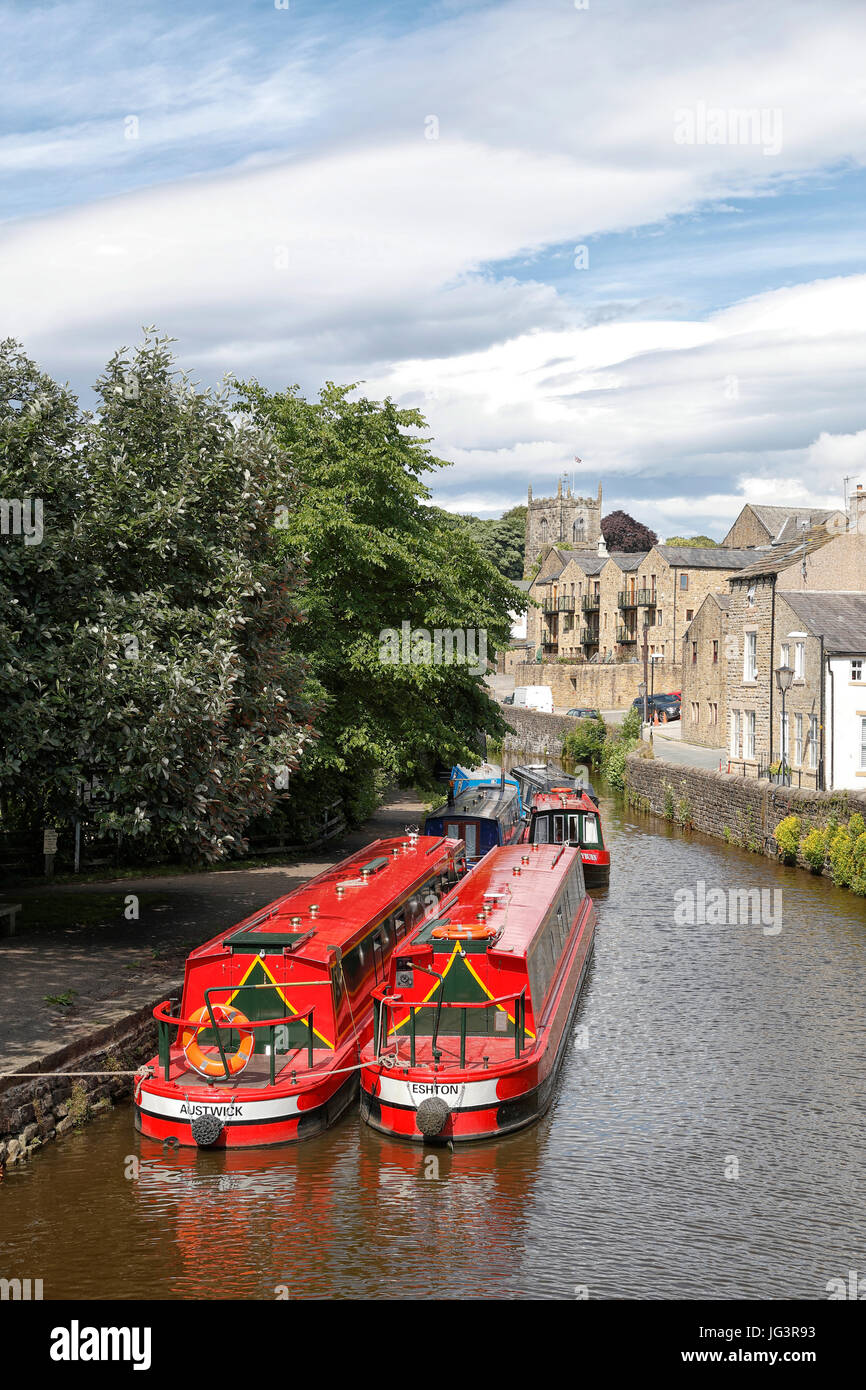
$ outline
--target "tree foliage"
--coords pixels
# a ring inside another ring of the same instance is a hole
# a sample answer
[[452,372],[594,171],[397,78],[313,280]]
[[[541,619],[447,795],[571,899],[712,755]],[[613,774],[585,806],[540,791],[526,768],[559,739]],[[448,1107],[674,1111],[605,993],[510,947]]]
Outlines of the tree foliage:
[[331,791],[362,797],[377,771],[386,777],[426,780],[434,763],[476,756],[479,730],[499,736],[505,730],[501,714],[469,660],[439,665],[424,659],[384,661],[381,633],[402,631],[484,630],[490,659],[509,640],[509,609],[514,607],[514,588],[478,549],[467,528],[431,504],[422,476],[444,466],[429,450],[422,416],[391,403],[352,398],[355,387],[327,384],[316,401],[305,401],[296,386],[274,395],[253,382],[239,389],[243,407],[289,451],[300,482],[300,495],[283,539],[290,551],[306,557],[305,622],[298,632],[299,648],[307,658],[325,709],[317,723],[320,737],[299,778],[309,797]]
[[718,548],[720,543],[705,535],[701,534],[690,537],[678,536],[669,538],[665,543],[669,545],[703,548]]
[[460,518],[481,552],[504,577],[514,580],[523,578],[526,517],[527,509],[525,503],[512,508],[497,519],[482,519],[468,514]]
[[622,510],[616,510],[601,520],[601,529],[608,551],[625,552],[630,553],[647,551],[658,542],[657,534]]
[[297,559],[274,541],[274,526],[290,507],[295,489],[287,457],[254,422],[233,420],[225,396],[197,389],[175,371],[167,340],[150,335],[136,352],[118,351],[96,385],[98,409],[85,414],[68,390],[55,384],[10,341],[0,346],[0,496],[42,499],[45,535],[34,545],[13,534],[0,537],[0,805],[5,826],[69,825],[85,804],[93,829],[186,857],[215,860],[240,847],[248,820],[274,806],[311,735],[311,709],[300,692],[306,669],[293,650],[299,579]]

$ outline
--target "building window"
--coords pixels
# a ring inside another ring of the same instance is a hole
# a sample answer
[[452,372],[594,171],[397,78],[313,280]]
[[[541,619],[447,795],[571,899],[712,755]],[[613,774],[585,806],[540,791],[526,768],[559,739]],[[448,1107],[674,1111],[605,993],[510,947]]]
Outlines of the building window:
[[663,610],[659,608],[656,612],[656,622],[658,626],[662,625],[663,621]]
[[861,770],[866,770],[866,718],[861,718],[860,766]]
[[797,766],[801,766],[803,762],[803,715],[798,712],[795,716],[794,763]]
[[744,757],[751,759],[755,758],[756,726],[756,711],[746,711],[745,717],[744,738]]
[[697,641],[692,641],[691,645],[692,651],[692,665],[697,665],[697,655],[698,645]]
[[679,579],[679,586],[682,591],[688,590],[689,584],[689,577],[687,573],[681,573]]
[[691,720],[694,725],[699,725],[699,702],[693,701],[691,703]]
[[686,609],[686,622],[689,623],[693,620],[694,613],[694,609]]
[[862,682],[863,678],[863,659],[853,659],[851,662],[851,680],[854,682]]
[[800,680],[805,680],[805,642],[798,640],[795,644],[795,660],[794,665],[795,679]]
[[713,640],[712,647],[712,658],[713,664],[718,664],[719,644],[718,640]]
[[741,730],[741,711],[732,711],[730,718],[730,753],[732,758],[738,758],[740,754]]
[[812,715],[809,722],[809,733],[808,737],[809,741],[809,766],[813,769],[817,768],[818,762],[818,716]]
[[584,519],[580,517],[574,522],[573,529],[573,540],[577,542],[584,540]]
[[754,607],[756,590],[754,585],[747,590],[747,602],[749,607]]
[[790,648],[788,643],[782,643],[780,647],[780,665],[786,667],[790,667]]
[[745,637],[743,681],[754,681],[757,677],[757,632],[746,632]]

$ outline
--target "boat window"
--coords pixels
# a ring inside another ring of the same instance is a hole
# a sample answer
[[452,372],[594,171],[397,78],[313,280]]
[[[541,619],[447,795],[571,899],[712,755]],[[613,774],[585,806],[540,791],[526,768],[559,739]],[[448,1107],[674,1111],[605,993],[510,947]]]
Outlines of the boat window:
[[534,843],[548,843],[549,837],[549,817],[545,815],[535,816],[533,827],[532,838]]
[[566,817],[560,814],[553,816],[553,843],[560,845],[563,841]]
[[467,855],[471,858],[476,856],[478,848],[478,827],[476,823],[472,822],[468,822],[463,826],[464,832],[463,838],[465,842]]
[[586,814],[583,818],[584,821],[582,843],[586,845],[598,845],[600,842],[598,819],[595,815]]
[[569,824],[568,839],[570,844],[580,844],[579,816],[576,814],[571,814],[568,818]]

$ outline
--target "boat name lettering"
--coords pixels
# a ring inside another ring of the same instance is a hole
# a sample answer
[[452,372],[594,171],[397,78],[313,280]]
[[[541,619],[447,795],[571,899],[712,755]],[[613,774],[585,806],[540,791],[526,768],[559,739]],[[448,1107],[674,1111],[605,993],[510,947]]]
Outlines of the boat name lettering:
[[460,1087],[455,1084],[421,1083],[411,1083],[411,1090],[413,1094],[434,1095],[458,1095]]
[[227,1104],[223,1105],[181,1103],[179,1115],[192,1118],[211,1113],[219,1118],[228,1118],[242,1114],[242,1107],[238,1105]]

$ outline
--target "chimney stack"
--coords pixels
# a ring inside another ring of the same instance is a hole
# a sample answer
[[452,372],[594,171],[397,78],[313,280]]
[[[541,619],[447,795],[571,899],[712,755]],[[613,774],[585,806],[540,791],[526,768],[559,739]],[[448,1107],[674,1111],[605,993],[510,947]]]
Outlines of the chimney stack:
[[849,522],[849,530],[861,534],[866,534],[866,492],[859,483],[855,490],[850,494],[848,514]]

